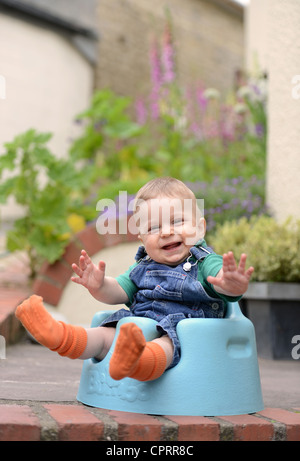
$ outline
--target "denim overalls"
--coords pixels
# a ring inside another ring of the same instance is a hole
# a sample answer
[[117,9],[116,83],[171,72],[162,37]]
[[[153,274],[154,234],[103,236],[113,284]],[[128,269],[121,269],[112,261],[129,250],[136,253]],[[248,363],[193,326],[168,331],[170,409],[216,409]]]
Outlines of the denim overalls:
[[184,270],[186,260],[177,266],[169,266],[157,263],[147,255],[143,246],[140,246],[135,259],[139,262],[130,272],[129,277],[138,288],[129,311],[125,309],[121,309],[105,320],[102,325],[111,326],[125,316],[132,316],[147,317],[158,321],[157,328],[161,334],[167,334],[173,342],[174,348],[173,360],[169,368],[174,367],[180,360],[180,344],[176,332],[176,326],[179,321],[188,318],[222,318],[224,314],[225,304],[221,298],[213,298],[208,295],[198,280],[198,261],[204,258],[213,251],[209,247],[194,246],[190,249],[191,257],[188,271]]

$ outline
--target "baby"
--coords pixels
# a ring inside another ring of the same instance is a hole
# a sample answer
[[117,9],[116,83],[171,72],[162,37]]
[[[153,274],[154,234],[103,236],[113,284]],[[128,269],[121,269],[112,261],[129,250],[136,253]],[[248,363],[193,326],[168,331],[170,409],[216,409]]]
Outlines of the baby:
[[126,304],[129,309],[121,309],[109,316],[99,327],[86,329],[80,326],[69,325],[52,318],[43,305],[42,298],[34,295],[17,307],[16,316],[38,342],[61,355],[74,359],[95,358],[102,361],[109,350],[113,341],[117,322],[124,317],[136,316],[152,318],[157,321],[158,338],[147,343],[140,328],[134,322],[126,322],[121,327],[109,365],[109,373],[114,380],[130,377],[142,381],[156,380],[167,369],[176,365],[180,359],[180,346],[176,331],[176,326],[180,320],[187,318],[221,318],[225,316],[226,303],[237,301],[245,292],[254,269],[251,267],[246,270],[246,255],[242,254],[237,266],[232,251],[219,257],[206,244],[204,239],[206,226],[193,193],[185,184],[175,178],[166,178],[154,179],[141,188],[136,197],[134,209],[134,215],[142,244],[138,250],[135,263],[129,267],[128,271],[115,279],[105,275],[105,263],[100,261],[98,267],[93,264],[87,253],[83,249],[78,265],[73,264],[73,269],[76,275],[72,280],[88,289],[92,296],[103,303],[112,304]]

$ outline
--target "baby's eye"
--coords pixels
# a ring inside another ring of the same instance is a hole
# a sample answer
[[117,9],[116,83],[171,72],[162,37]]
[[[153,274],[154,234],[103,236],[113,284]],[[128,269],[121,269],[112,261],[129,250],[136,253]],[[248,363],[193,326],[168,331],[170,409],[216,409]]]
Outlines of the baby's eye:
[[160,228],[161,227],[157,224],[158,225],[151,225],[148,230],[149,233],[158,233]]
[[182,225],[184,221],[183,220],[182,218],[177,218],[179,219],[175,219],[173,224],[176,225]]

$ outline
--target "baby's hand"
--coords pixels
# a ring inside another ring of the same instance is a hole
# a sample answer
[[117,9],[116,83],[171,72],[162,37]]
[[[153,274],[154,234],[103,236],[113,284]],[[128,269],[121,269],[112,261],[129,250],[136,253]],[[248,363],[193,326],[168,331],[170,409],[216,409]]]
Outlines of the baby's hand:
[[85,250],[81,250],[81,255],[79,259],[79,266],[72,264],[72,268],[78,277],[72,277],[71,280],[76,283],[82,285],[89,290],[92,294],[98,291],[102,286],[104,281],[105,271],[105,263],[102,261],[100,261],[98,267],[94,264]]
[[214,285],[215,289],[219,292],[231,296],[239,296],[243,294],[247,291],[249,282],[254,269],[255,268],[251,267],[245,270],[247,255],[242,253],[238,267],[233,254],[234,253],[230,252],[223,255],[223,267],[218,274],[217,277],[208,276],[207,279],[208,282]]

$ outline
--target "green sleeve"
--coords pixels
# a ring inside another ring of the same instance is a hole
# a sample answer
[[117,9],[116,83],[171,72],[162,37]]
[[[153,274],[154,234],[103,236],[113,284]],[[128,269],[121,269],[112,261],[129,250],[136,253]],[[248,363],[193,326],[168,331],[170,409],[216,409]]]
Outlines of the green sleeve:
[[130,266],[128,270],[124,273],[118,276],[116,279],[120,286],[123,288],[127,295],[129,299],[128,303],[126,303],[126,307],[130,307],[133,301],[134,294],[137,292],[137,288],[135,284],[133,283],[129,277],[129,275],[133,268],[136,267],[137,263],[134,263],[134,264]]
[[227,302],[234,302],[239,300],[242,296],[233,297],[221,294],[216,291],[213,287],[213,285],[207,282],[207,277],[210,275],[216,277],[218,273],[222,267],[223,263],[223,256],[215,254],[210,254],[203,259],[199,264],[198,276],[198,280],[200,281],[208,295],[214,297],[218,297],[222,299]]

